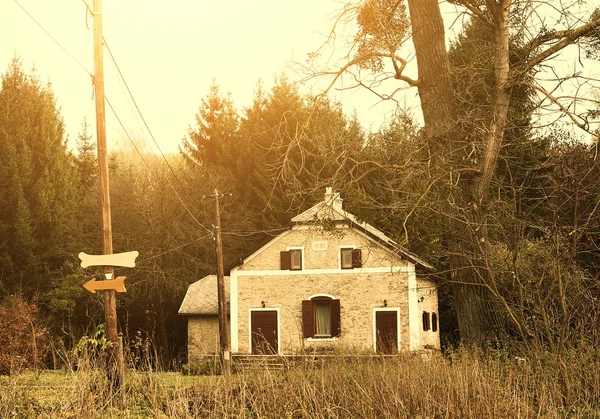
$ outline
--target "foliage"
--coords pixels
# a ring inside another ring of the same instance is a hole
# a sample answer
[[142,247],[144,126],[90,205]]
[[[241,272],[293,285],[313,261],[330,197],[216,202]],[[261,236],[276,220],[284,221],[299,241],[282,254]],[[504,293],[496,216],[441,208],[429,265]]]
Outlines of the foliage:
[[[184,376],[172,373],[152,373],[129,370],[126,375],[126,391],[121,398],[106,392],[105,378],[95,370],[86,368],[64,374],[48,373],[54,381],[49,385],[64,385],[60,392],[30,380],[27,376],[11,378],[10,385],[0,385],[0,417],[26,417],[34,412],[39,416],[58,417],[98,417],[115,416],[191,418],[216,417],[309,417],[313,418],[348,417],[370,418],[375,417],[459,417],[464,418],[499,417],[596,417],[600,407],[599,380],[600,369],[592,367],[598,363],[598,348],[583,344],[561,355],[548,352],[541,348],[527,352],[493,351],[484,352],[463,348],[443,355],[383,357],[354,357],[344,356],[291,359],[286,370],[248,369],[229,377]],[[49,383],[42,375],[43,383]]]
[[0,374],[16,375],[26,368],[38,368],[40,363],[48,349],[46,328],[41,325],[38,306],[35,302],[28,302],[20,295],[6,296],[0,305],[0,348]]
[[75,251],[70,238],[72,233],[76,229],[73,223],[76,210],[76,179],[71,157],[66,148],[63,123],[50,87],[42,85],[35,74],[28,75],[23,72],[19,59],[15,58],[2,78],[0,93],[0,185],[0,198],[4,204],[0,210],[0,269],[3,273],[4,281],[3,292],[21,291],[28,294],[35,290],[46,290],[48,282],[44,280],[49,272],[60,267]]
[[85,354],[95,356],[101,356],[106,355],[107,350],[112,347],[113,343],[106,338],[106,328],[104,324],[100,324],[94,333],[89,337],[85,335],[81,337],[79,341],[73,349],[73,354],[78,355]]
[[81,128],[81,132],[78,134],[76,147],[77,151],[76,165],[80,176],[80,186],[86,191],[90,189],[97,177],[97,167],[96,144],[91,133],[89,132],[90,128],[86,118],[84,119]]
[[[357,22],[360,28],[357,38],[359,43],[355,58],[361,67],[369,69],[375,73],[381,72],[384,68],[384,63],[382,58],[379,54],[396,54],[396,51],[405,40],[409,33],[410,22],[408,21],[405,3],[395,0],[368,0],[360,5],[357,17]],[[380,52],[377,56],[374,51]]]
[[[457,146],[451,157],[437,154],[436,145],[408,114],[399,112],[393,121],[374,134],[366,135],[355,117],[344,116],[340,102],[302,94],[295,83],[282,75],[268,92],[259,83],[251,106],[239,112],[214,81],[183,141],[180,155],[164,159],[122,148],[111,155],[110,168],[115,251],[138,250],[141,256],[135,269],[117,272],[127,276],[127,293],[119,298],[119,326],[135,352],[152,368],[175,367],[184,362],[186,331],[176,312],[189,284],[214,271],[213,220],[213,190],[220,190],[226,266],[233,266],[258,244],[275,236],[291,217],[321,197],[325,185],[341,191],[351,211],[438,267],[440,280],[450,280],[457,271],[486,272],[482,284],[501,305],[494,305],[494,314],[502,313],[507,335],[528,345],[548,345],[563,353],[571,340],[598,342],[596,333],[586,333],[585,325],[598,319],[599,238],[598,167],[594,149],[567,141],[563,132],[534,133],[531,122],[534,112],[531,82],[513,86],[507,120],[487,199],[471,200],[469,185],[479,174],[475,169],[485,150],[497,85],[492,60],[495,39],[487,24],[477,19],[468,22],[448,53],[452,78],[453,137],[438,136]],[[35,74],[26,74],[16,58],[3,76],[0,92],[0,198],[6,204],[0,208],[0,277],[4,286],[0,294],[20,290],[27,299],[36,296],[58,347],[89,347],[94,337],[76,343],[102,320],[102,300],[80,287],[95,273],[78,268],[75,256],[78,252],[99,253],[100,231],[95,145],[86,120],[82,123],[75,156],[66,149],[63,123],[50,85],[42,85]],[[351,57],[363,69],[411,83],[402,73],[403,61],[398,57],[409,34],[409,18],[403,1],[367,0],[354,9],[358,31]],[[523,33],[515,32],[510,40],[510,66],[517,67],[542,47],[528,49]],[[459,305],[444,286],[441,320],[446,337],[457,328],[449,319]],[[451,264],[450,259],[458,254],[473,256]],[[394,56],[392,73],[385,62]],[[139,345],[137,331],[145,336]]]
[[223,96],[214,80],[208,96],[202,100],[200,108],[196,116],[196,129],[188,129],[188,137],[184,137],[180,150],[185,157],[197,164],[218,165],[225,166],[232,156],[230,153],[236,141],[236,133],[239,123],[239,118],[234,108],[230,94]]

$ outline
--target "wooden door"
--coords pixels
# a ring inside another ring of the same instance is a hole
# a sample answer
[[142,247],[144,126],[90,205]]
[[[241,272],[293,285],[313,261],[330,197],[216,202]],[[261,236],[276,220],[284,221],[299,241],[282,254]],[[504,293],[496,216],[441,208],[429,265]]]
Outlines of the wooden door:
[[252,354],[267,354],[269,355],[278,353],[278,336],[277,311],[273,310],[259,310],[255,311],[251,311],[251,320]]
[[376,338],[377,340],[376,345],[377,353],[386,354],[396,354],[398,350],[398,311],[376,311]]

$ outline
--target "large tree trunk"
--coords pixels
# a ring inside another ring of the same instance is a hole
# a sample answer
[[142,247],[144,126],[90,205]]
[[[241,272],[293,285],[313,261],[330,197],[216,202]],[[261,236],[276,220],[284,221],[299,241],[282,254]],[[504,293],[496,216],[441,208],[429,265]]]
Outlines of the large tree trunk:
[[509,36],[508,29],[511,0],[498,0],[497,3],[489,2],[492,9],[495,36],[494,49],[494,64],[495,84],[492,99],[490,121],[480,166],[480,175],[476,179],[475,195],[479,205],[484,204],[497,163],[499,152],[502,146],[509,110],[512,89],[509,83],[510,64],[509,59]]
[[[494,294],[495,288],[485,264],[487,240],[486,217],[484,202],[502,142],[510,98],[510,91],[504,82],[497,83],[489,132],[484,144],[485,154],[478,167],[468,168],[464,151],[470,149],[462,140],[454,107],[453,92],[448,56],[446,48],[443,23],[437,0],[408,0],[409,9],[419,74],[419,92],[426,133],[430,144],[436,144],[433,161],[447,172],[451,182],[456,183],[456,187],[448,201],[448,250],[455,309],[462,342],[469,344],[481,344],[495,337],[500,331],[500,319]],[[496,78],[506,81],[508,77],[508,32],[498,31],[496,35]],[[503,21],[504,13],[497,17],[496,26]],[[497,10],[506,10],[499,6]]]
[[431,139],[440,139],[450,137],[449,133],[454,125],[456,113],[453,104],[453,93],[449,61],[445,43],[445,33],[444,26],[437,0],[408,0],[412,32],[412,37],[416,52],[419,79],[420,83],[418,87],[426,134]]

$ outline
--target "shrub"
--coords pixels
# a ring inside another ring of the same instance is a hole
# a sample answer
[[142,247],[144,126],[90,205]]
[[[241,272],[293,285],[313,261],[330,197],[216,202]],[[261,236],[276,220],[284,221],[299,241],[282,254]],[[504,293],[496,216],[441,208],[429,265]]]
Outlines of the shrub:
[[35,302],[28,302],[20,295],[7,296],[0,306],[0,349],[0,375],[16,375],[25,368],[37,367],[40,359],[44,356],[48,349],[47,330],[39,324],[38,307]]

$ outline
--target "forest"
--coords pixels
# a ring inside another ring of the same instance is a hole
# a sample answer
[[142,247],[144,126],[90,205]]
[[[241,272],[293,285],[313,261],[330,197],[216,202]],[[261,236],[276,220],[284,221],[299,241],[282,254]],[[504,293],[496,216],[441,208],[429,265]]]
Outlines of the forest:
[[[575,46],[594,64],[598,54],[600,16],[596,10],[584,21],[558,17],[555,28],[540,23],[535,33],[521,24],[536,14],[507,0],[479,2],[456,0],[470,13],[460,33],[446,49],[437,2],[429,0],[367,0],[344,10],[340,18],[358,23],[345,64],[323,70],[310,60],[304,65],[305,81],[317,78],[333,80],[350,73],[357,81],[355,88],[377,91],[381,77],[419,89],[423,123],[399,106],[391,121],[371,134],[324,92],[307,95],[296,81],[282,74],[268,91],[258,81],[251,106],[238,110],[229,95],[214,81],[188,128],[177,155],[159,156],[130,146],[111,152],[109,170],[115,252],[134,250],[141,252],[134,269],[118,269],[118,274],[127,276],[127,292],[118,297],[118,325],[129,348],[144,343],[155,364],[165,369],[179,369],[185,362],[186,323],[176,313],[189,284],[215,271],[212,191],[222,191],[221,210],[225,266],[233,266],[259,244],[287,228],[290,218],[320,199],[327,185],[342,193],[347,208],[435,266],[440,295],[440,327],[444,349],[463,344],[498,350],[535,347],[559,353],[600,344],[600,194],[597,132],[590,127],[598,115],[597,96],[587,97],[579,108],[566,104],[536,81],[541,66],[565,47]],[[101,254],[101,226],[94,123],[82,120],[75,151],[68,148],[64,122],[51,86],[15,58],[4,71],[0,91],[0,338],[0,374],[9,374],[39,362],[51,368],[60,366],[59,355],[75,348],[83,336],[95,336],[104,320],[102,299],[81,286],[97,273],[80,268],[77,253]],[[555,123],[540,124],[540,116],[550,104],[567,116],[580,131]],[[420,76],[407,77],[402,52],[410,33]],[[559,84],[576,75],[556,76]],[[394,99],[391,90],[381,100]]]

